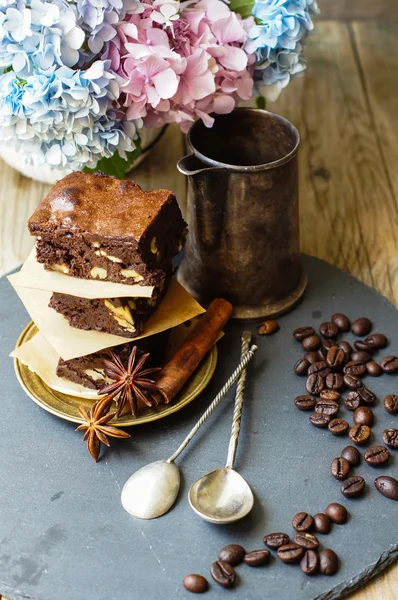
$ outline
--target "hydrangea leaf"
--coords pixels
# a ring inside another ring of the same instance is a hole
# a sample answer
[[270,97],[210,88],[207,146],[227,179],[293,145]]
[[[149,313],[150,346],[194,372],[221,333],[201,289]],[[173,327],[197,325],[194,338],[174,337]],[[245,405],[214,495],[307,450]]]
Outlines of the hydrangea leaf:
[[246,18],[252,14],[252,10],[256,0],[231,0],[229,6],[231,10],[240,14],[242,18]]
[[266,107],[266,99],[265,97],[261,95],[256,98],[256,105],[258,109],[265,109]]
[[96,171],[101,171],[108,175],[121,179],[125,178],[127,172],[132,165],[142,152],[140,141],[139,138],[136,142],[136,147],[134,151],[130,152],[126,152],[127,160],[122,158],[117,151],[109,158],[103,158],[99,160],[95,169],[83,168],[84,172],[89,173],[93,173]]

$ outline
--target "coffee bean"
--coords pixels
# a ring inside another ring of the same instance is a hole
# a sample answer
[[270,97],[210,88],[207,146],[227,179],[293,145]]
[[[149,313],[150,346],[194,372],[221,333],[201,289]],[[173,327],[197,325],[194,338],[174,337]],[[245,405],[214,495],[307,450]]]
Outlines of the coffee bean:
[[294,537],[294,543],[308,550],[310,549],[313,550],[317,549],[319,545],[319,541],[317,537],[311,533],[305,532],[298,532]]
[[315,331],[314,327],[308,326],[307,327],[303,327],[296,329],[293,333],[294,338],[298,341],[301,341],[307,337],[314,335]]
[[319,351],[309,351],[311,352],[306,352],[303,357],[306,360],[311,364],[312,364],[320,360],[321,358],[319,354]]
[[385,397],[384,402],[384,406],[387,411],[392,414],[397,414],[398,412],[398,395],[390,394]]
[[361,456],[357,448],[353,446],[348,446],[343,449],[341,453],[341,457],[345,458],[351,466],[357,466],[360,464]]
[[321,400],[332,401],[338,402],[340,399],[340,393],[335,390],[324,389],[320,394],[320,396]]
[[270,552],[265,549],[260,550],[255,550],[250,552],[245,555],[244,560],[245,564],[254,567],[262,566],[268,563],[270,556]]
[[388,342],[387,338],[384,334],[378,333],[373,333],[365,338],[364,343],[369,345],[371,346],[373,350],[378,350],[383,349],[387,346]]
[[290,540],[288,535],[284,533],[280,532],[275,532],[267,535],[263,538],[264,544],[273,549],[277,549],[288,544],[289,544]]
[[300,562],[300,567],[303,573],[307,575],[313,575],[318,572],[319,564],[319,560],[318,556],[316,552],[312,550],[307,550],[302,558]]
[[331,524],[330,518],[325,514],[323,513],[317,513],[314,517],[314,522],[315,530],[319,533],[323,534],[327,534],[330,532]]
[[343,435],[348,431],[349,427],[349,426],[348,422],[343,419],[337,418],[335,418],[329,422],[328,427],[329,431],[334,435],[339,436]]
[[294,517],[292,521],[292,526],[295,530],[300,532],[304,532],[308,531],[312,529],[314,524],[314,521],[312,516],[305,512],[298,512]]
[[349,437],[351,441],[359,445],[363,444],[367,441],[370,436],[371,432],[370,428],[366,425],[357,424],[350,428],[349,433]]
[[365,484],[365,480],[360,476],[354,476],[349,478],[342,482],[341,488],[341,492],[344,496],[349,497],[356,497],[362,494],[364,490]]
[[318,554],[319,564],[319,570],[321,574],[330,576],[334,575],[337,571],[338,567],[338,558],[336,554],[333,550],[329,549],[324,549]]
[[344,364],[346,356],[344,350],[334,345],[328,352],[326,357],[326,361],[329,367],[334,368],[339,368]]
[[333,477],[339,480],[345,479],[349,473],[350,469],[350,463],[346,459],[342,457],[338,457],[333,460],[330,467],[330,471]]
[[392,374],[397,372],[398,370],[398,357],[397,357],[393,355],[389,355],[391,356],[387,356],[382,359],[380,364],[382,369],[385,373]]
[[215,582],[224,587],[229,588],[233,586],[236,580],[236,576],[234,568],[228,563],[221,560],[212,563],[210,569],[211,575]]
[[338,343],[338,346],[345,352],[346,356],[350,357],[353,351],[353,349],[349,342],[343,340]]
[[279,329],[279,324],[274,320],[266,320],[261,323],[258,327],[258,334],[261,335],[271,335],[278,331]]
[[323,339],[321,344],[321,348],[322,348],[327,352],[323,353],[326,355],[329,350],[334,347],[338,347],[336,341],[332,339]]
[[304,554],[304,548],[300,547],[293,543],[291,543],[280,547],[277,551],[277,555],[279,559],[286,563],[291,563],[296,562],[300,560]]
[[373,423],[373,413],[372,409],[367,406],[362,406],[357,408],[354,412],[353,418],[356,425],[365,425],[370,427]]
[[328,425],[331,419],[332,418],[328,415],[320,413],[312,413],[309,418],[311,424],[318,428],[326,428]]
[[352,353],[351,359],[353,360],[357,360],[361,362],[366,364],[368,362],[372,360],[371,356],[368,352],[362,351],[357,351]]
[[360,406],[361,402],[361,398],[358,393],[357,391],[352,391],[347,394],[347,396],[345,400],[345,405],[348,410],[354,411]]
[[312,335],[304,338],[301,343],[304,350],[308,351],[312,351],[317,350],[319,349],[321,345],[321,341],[319,337],[316,335]]
[[361,400],[367,404],[372,404],[375,402],[376,398],[375,394],[370,390],[364,386],[361,386],[356,390]]
[[348,516],[347,510],[344,506],[339,503],[331,503],[326,507],[325,512],[328,517],[336,524],[345,524],[347,520]]
[[398,449],[398,429],[390,428],[386,429],[383,433],[383,440],[386,445],[394,449]]
[[320,400],[315,406],[315,412],[325,414],[330,416],[334,416],[339,410],[339,405],[337,402],[333,401],[324,400]]
[[321,335],[325,338],[330,339],[332,339],[336,338],[339,333],[339,329],[335,322],[325,322],[320,325],[319,331]]
[[309,366],[308,371],[308,376],[312,375],[313,374],[318,374],[322,376],[324,379],[331,371],[331,370],[325,361],[318,361]]
[[313,410],[316,404],[316,401],[314,397],[310,395],[302,395],[298,396],[294,399],[294,403],[296,407],[303,411],[312,410]]
[[241,545],[235,544],[229,544],[221,549],[218,555],[218,559],[227,563],[232,566],[236,566],[242,562],[245,555],[245,549]]
[[374,480],[374,484],[376,488],[381,494],[390,499],[398,501],[398,480],[392,477],[388,476],[380,476]]
[[344,385],[343,376],[338,373],[330,373],[326,378],[325,382],[328,389],[336,390],[339,391],[343,389]]
[[343,371],[346,374],[353,375],[357,377],[360,377],[365,374],[367,369],[365,364],[359,361],[355,361],[351,360],[344,366]]
[[373,377],[377,377],[381,375],[382,373],[382,369],[380,365],[374,361],[371,361],[366,363],[366,369],[368,374]]
[[356,390],[363,385],[361,381],[358,376],[347,374],[345,374],[343,380],[344,378],[344,383],[348,388],[352,390]]
[[301,358],[295,363],[294,367],[294,371],[297,375],[302,376],[306,375],[309,367],[310,367],[310,363],[307,359],[303,358]]
[[374,466],[378,466],[383,465],[388,462],[390,457],[390,453],[388,449],[383,446],[379,445],[375,445],[367,449],[364,455],[365,460],[369,465]]
[[366,317],[362,318],[358,318],[352,323],[351,330],[356,336],[363,336],[368,335],[371,329],[372,325],[371,321],[367,318]]
[[331,317],[331,321],[337,325],[338,329],[342,332],[346,332],[350,331],[351,325],[350,321],[347,316],[341,313],[336,313]]
[[204,593],[208,588],[208,583],[206,579],[202,575],[196,574],[191,574],[184,577],[183,584],[186,590],[195,593]]
[[321,375],[317,374],[312,374],[307,378],[306,385],[306,389],[309,394],[314,395],[319,395],[319,394],[324,388],[325,381],[323,377]]
[[359,351],[363,351],[367,353],[372,353],[377,350],[376,349],[373,345],[373,344],[369,342],[365,342],[365,340],[358,340],[354,342],[355,349]]

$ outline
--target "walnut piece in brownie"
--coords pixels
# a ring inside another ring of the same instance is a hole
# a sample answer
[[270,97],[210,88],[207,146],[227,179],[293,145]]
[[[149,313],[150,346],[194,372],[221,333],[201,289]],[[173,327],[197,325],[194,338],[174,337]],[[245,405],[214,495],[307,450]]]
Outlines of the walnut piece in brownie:
[[167,190],[144,191],[132,181],[122,181],[99,172],[92,174],[74,172],[57,182],[29,219],[28,226],[30,234],[37,237],[37,260],[50,270],[57,270],[78,278],[99,279],[121,283],[159,286],[174,256],[182,249],[186,235],[186,226],[174,194]]

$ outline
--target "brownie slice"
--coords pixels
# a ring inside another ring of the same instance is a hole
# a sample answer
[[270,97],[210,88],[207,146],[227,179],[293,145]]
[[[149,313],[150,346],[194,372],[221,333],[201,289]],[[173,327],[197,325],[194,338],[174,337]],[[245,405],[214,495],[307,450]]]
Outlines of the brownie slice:
[[174,194],[167,190],[144,191],[132,181],[123,181],[107,176],[100,172],[89,174],[75,171],[56,183],[28,221],[30,234],[37,237],[37,260],[50,270],[57,270],[78,278],[106,280],[125,284],[160,285],[164,271],[168,269],[172,259],[182,248],[186,237],[186,226]]

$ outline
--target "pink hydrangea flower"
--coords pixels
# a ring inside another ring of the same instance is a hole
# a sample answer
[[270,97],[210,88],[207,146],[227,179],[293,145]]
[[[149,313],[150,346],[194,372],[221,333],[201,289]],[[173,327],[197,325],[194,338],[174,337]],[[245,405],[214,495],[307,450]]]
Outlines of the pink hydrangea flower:
[[175,0],[146,0],[141,2],[139,10],[131,11],[117,29],[117,35],[108,45],[105,56],[111,60],[112,68],[119,76],[122,94],[121,101],[126,110],[128,119],[144,119],[145,126],[160,125],[171,122],[178,123],[183,131],[187,131],[196,117],[201,119],[209,127],[214,123],[210,113],[224,114],[231,112],[238,103],[251,98],[253,87],[253,71],[254,55],[246,52],[244,48],[248,37],[248,25],[221,0],[205,0],[182,2]]

